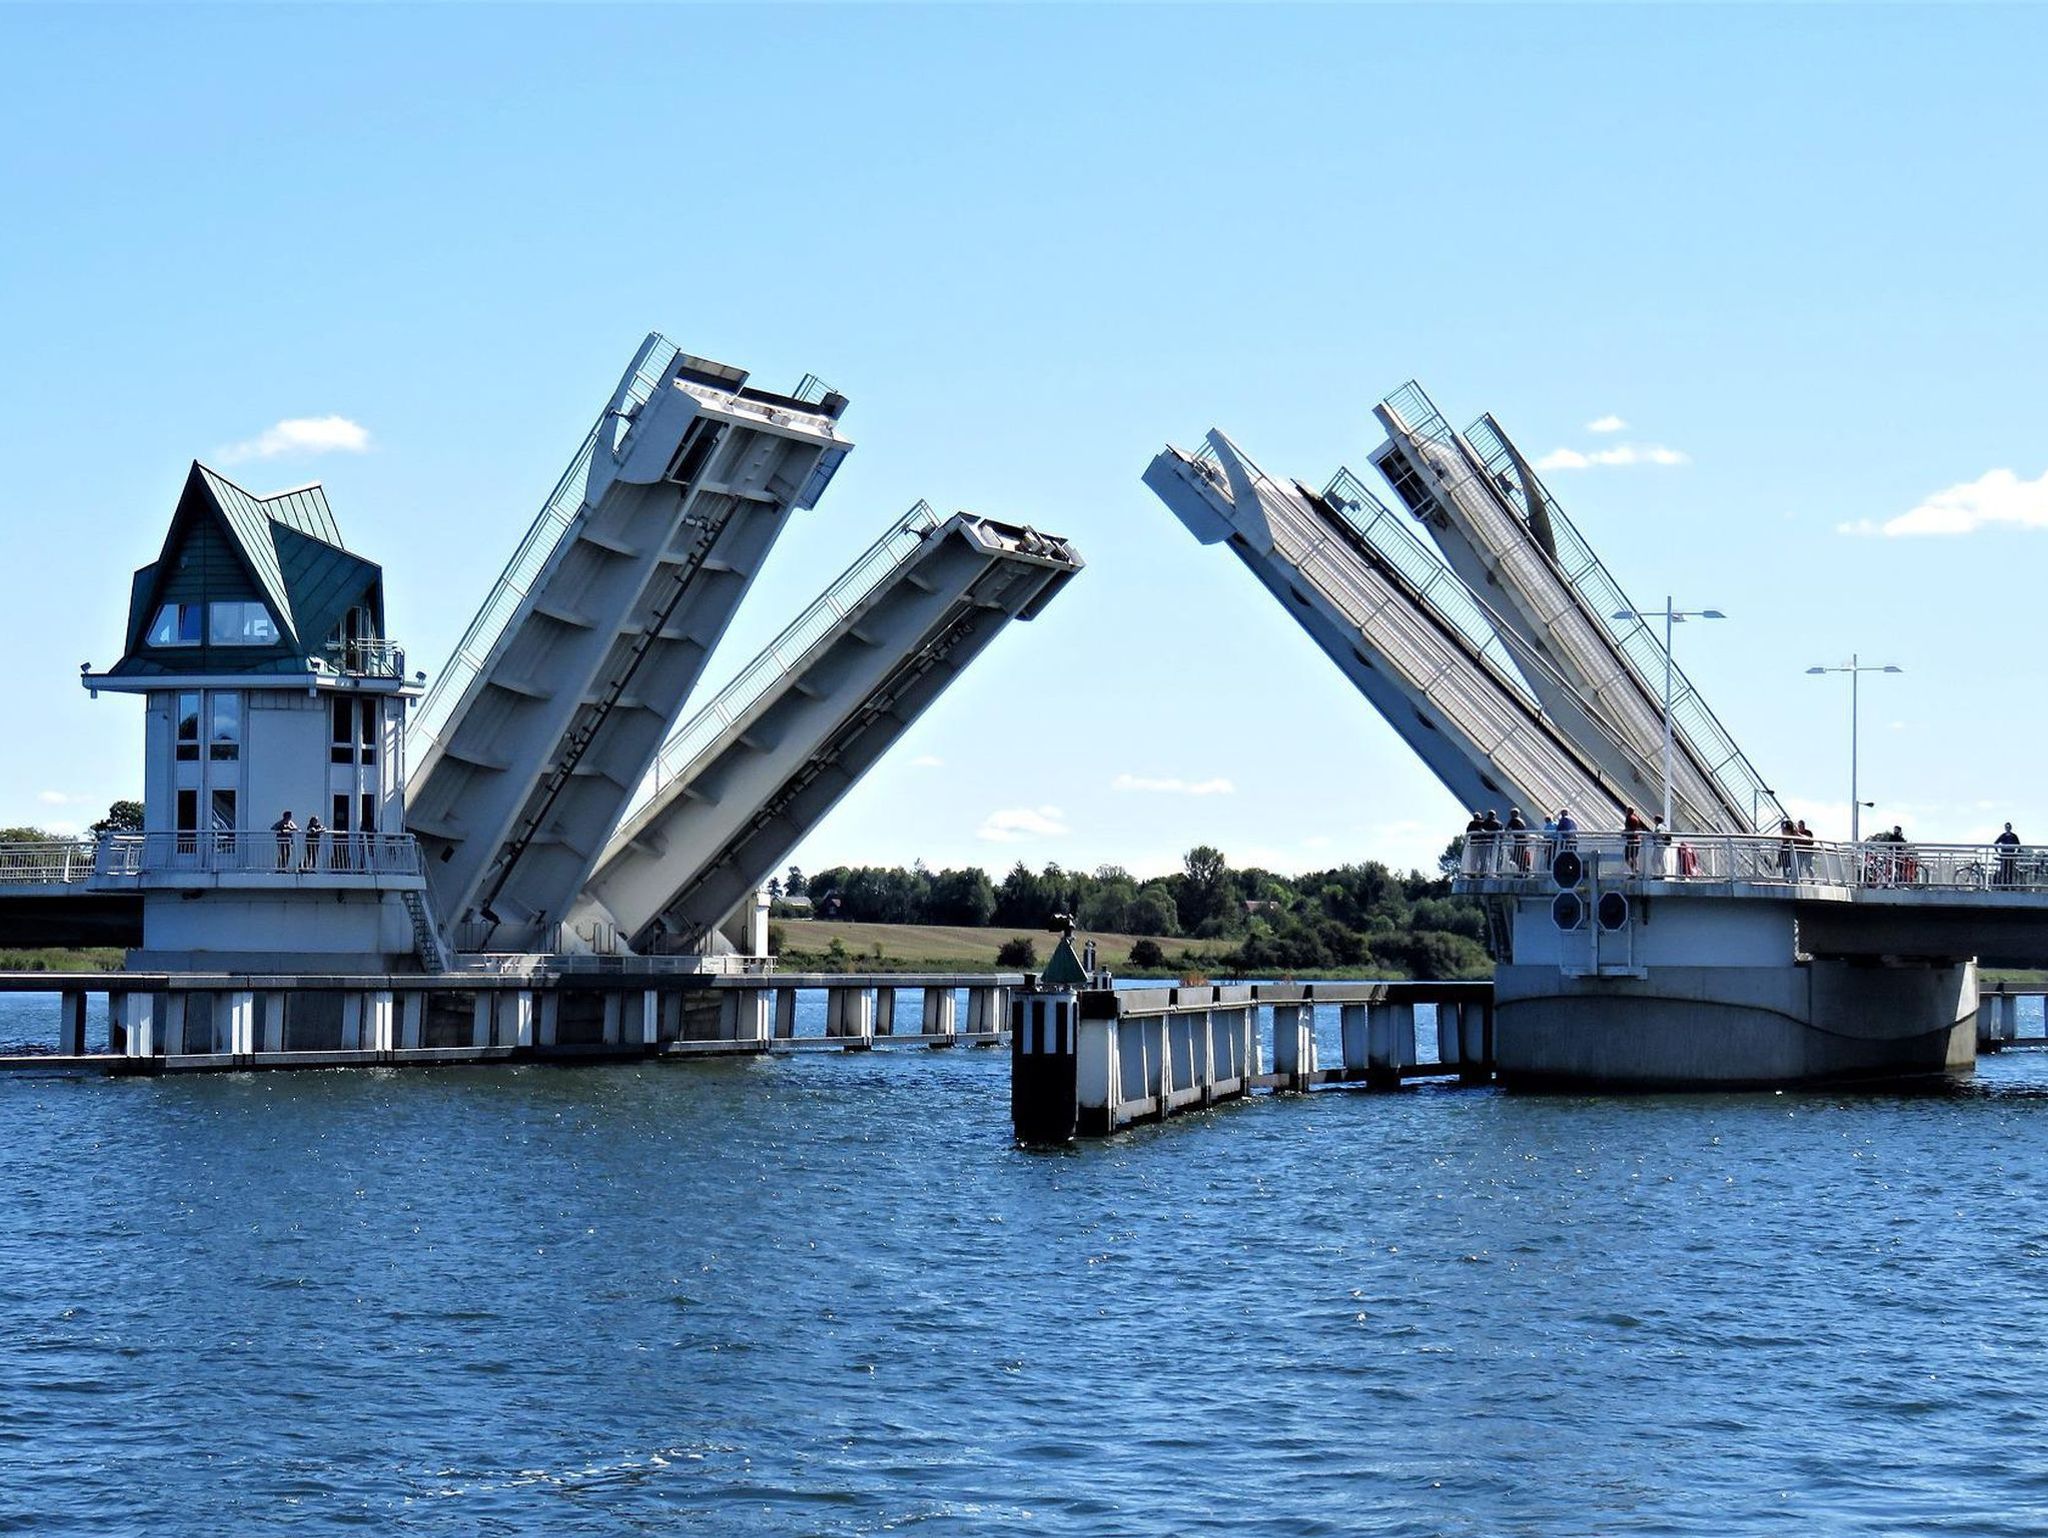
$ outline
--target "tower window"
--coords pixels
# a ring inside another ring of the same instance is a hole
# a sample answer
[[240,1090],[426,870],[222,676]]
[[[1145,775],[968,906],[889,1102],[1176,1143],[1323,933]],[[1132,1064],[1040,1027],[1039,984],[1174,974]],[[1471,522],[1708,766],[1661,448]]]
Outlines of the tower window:
[[202,640],[202,619],[204,606],[197,603],[167,603],[160,608],[148,635],[148,643],[155,646],[197,645]]
[[239,694],[232,691],[210,693],[211,721],[209,740],[209,757],[214,760],[238,760],[241,738],[241,703]]
[[229,646],[263,646],[276,644],[279,638],[277,629],[265,605],[259,602],[239,601],[235,602],[214,602],[208,606],[208,638],[211,644]]
[[182,761],[195,761],[200,757],[199,742],[201,703],[201,695],[195,692],[177,694],[176,743],[175,758]]

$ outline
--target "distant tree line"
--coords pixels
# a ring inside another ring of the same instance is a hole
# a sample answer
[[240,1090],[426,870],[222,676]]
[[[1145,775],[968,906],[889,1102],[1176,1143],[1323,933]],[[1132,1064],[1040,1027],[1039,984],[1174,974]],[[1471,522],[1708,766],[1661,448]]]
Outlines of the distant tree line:
[[[997,882],[979,867],[931,871],[920,861],[909,867],[832,867],[806,877],[795,867],[775,885],[780,916],[802,913],[861,922],[1009,928],[1042,933],[1054,914],[1071,914],[1079,930],[1194,942],[1179,947],[1181,956],[1243,973],[1298,972],[1330,967],[1365,967],[1390,975],[1452,977],[1485,972],[1484,915],[1478,904],[1451,896],[1446,874],[1397,873],[1380,862],[1355,863],[1291,878],[1258,868],[1232,869],[1222,851],[1203,844],[1186,852],[1180,872],[1141,881],[1114,864],[1081,873],[1051,863],[1035,871],[1020,860]],[[1164,965],[1168,952],[1156,944],[1138,964]]]

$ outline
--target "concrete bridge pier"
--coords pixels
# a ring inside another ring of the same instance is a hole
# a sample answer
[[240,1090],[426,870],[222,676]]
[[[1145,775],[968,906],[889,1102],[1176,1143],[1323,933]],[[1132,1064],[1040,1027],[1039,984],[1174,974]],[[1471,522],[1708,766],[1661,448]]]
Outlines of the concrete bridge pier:
[[77,1057],[85,1055],[86,994],[78,991],[67,991],[60,996],[60,1015],[58,1053],[63,1056]]
[[951,1046],[957,1035],[958,1000],[954,989],[928,986],[922,992],[921,1031],[936,1046]]
[[736,988],[722,993],[720,1000],[721,1011],[720,1038],[735,1042],[765,1046],[775,1025],[775,999],[771,990],[759,988]]
[[1977,1020],[1977,1044],[1979,1052],[1996,1053],[2006,1044],[2018,1038],[2018,997],[2000,985],[1998,991],[1981,995]]
[[1278,1087],[1291,1092],[1306,1092],[1313,1083],[1317,1070],[1314,1022],[1315,1009],[1311,1002],[1277,1003],[1273,1006],[1273,1057],[1274,1071],[1281,1081]]
[[994,1041],[1004,1029],[1006,1010],[1006,989],[999,986],[976,986],[968,988],[968,1013],[967,1034],[988,1043]]
[[897,1001],[897,991],[893,986],[881,985],[874,990],[874,1016],[873,1035],[878,1036],[892,1036],[895,1032],[895,1013]]
[[778,1040],[789,1040],[795,1037],[796,1025],[797,990],[792,988],[781,988],[776,990],[774,1007],[773,1030],[774,1038]]
[[875,1023],[873,991],[863,986],[829,988],[827,992],[827,1012],[826,1035],[842,1041],[847,1050],[864,1050],[872,1047]]

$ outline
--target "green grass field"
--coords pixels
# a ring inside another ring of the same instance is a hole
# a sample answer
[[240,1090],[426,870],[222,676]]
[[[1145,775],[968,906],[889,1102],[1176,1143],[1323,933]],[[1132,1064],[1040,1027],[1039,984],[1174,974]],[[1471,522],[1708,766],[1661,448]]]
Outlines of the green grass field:
[[[861,923],[832,920],[774,920],[782,932],[784,955],[823,956],[835,938],[843,944],[851,960],[873,960],[879,945],[881,962],[894,967],[920,962],[944,970],[995,969],[997,949],[1010,938],[1027,937],[1034,943],[1041,962],[1049,956],[1060,938],[1055,933],[1025,929]],[[1077,931],[1076,946],[1091,938],[1097,942],[1099,962],[1114,969],[1124,965],[1138,936],[1114,934],[1087,935]],[[1191,942],[1181,939],[1161,939],[1157,942],[1170,955],[1176,955]]]

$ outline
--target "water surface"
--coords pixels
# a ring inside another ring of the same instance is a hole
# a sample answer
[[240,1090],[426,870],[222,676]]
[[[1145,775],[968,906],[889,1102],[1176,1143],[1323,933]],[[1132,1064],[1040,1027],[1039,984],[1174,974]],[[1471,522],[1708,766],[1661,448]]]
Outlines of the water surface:
[[1956,1092],[1604,1098],[1430,1088],[1255,1102],[1055,1155],[1009,1147],[1005,1056],[965,1049],[655,1065],[274,1073],[117,1082],[1,1080],[0,1528],[45,1533],[303,1533],[1132,1534],[2040,1533],[2048,1524],[2040,1371],[2048,1332],[2048,1206],[2039,1169],[2048,1123],[2048,1054],[2009,1054]]

